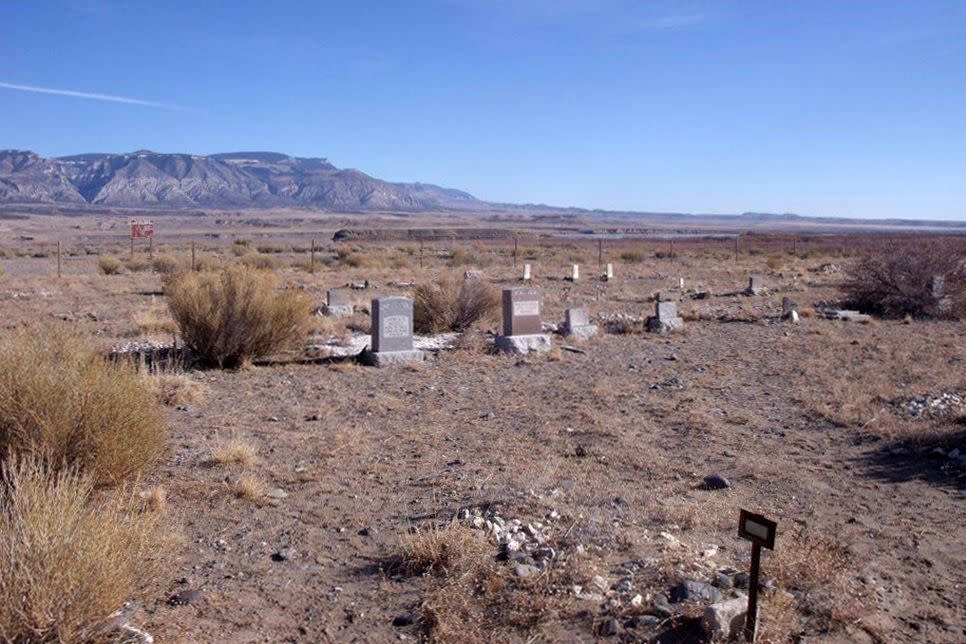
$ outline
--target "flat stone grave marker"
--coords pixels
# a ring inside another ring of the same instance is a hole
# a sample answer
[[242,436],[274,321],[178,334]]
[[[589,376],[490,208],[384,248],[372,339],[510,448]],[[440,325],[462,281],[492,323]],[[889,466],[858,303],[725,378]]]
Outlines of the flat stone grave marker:
[[587,339],[596,335],[598,331],[596,324],[591,324],[588,310],[585,308],[574,308],[566,310],[564,331],[566,335],[574,337],[578,339]]
[[751,276],[749,279],[749,284],[747,289],[747,293],[754,295],[758,294],[764,289],[762,277],[758,276]]
[[372,299],[372,350],[376,352],[413,351],[413,301],[408,298],[396,296],[391,296]]

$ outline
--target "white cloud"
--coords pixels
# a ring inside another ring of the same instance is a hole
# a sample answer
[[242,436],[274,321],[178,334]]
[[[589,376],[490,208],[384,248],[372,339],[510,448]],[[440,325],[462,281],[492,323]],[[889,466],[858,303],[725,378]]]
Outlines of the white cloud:
[[179,106],[139,99],[105,94],[78,91],[43,87],[15,84],[0,81],[0,88],[22,91],[48,94],[103,101],[139,105],[166,109],[181,110]]

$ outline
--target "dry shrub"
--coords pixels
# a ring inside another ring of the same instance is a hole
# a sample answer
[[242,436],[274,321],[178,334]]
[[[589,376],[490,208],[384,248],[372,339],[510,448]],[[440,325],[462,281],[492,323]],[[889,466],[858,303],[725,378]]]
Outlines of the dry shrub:
[[337,249],[336,254],[336,258],[339,263],[343,265],[355,268],[363,267],[369,265],[369,261],[367,257],[354,249],[342,247]]
[[[944,318],[961,317],[966,313],[966,270],[963,266],[966,250],[952,242],[936,240],[917,240],[913,243],[893,243],[872,252],[853,267],[844,288],[849,304],[863,311],[899,318],[908,315],[915,315]],[[932,292],[933,277],[941,277],[945,282],[940,294]]]
[[276,270],[279,266],[279,260],[271,256],[256,252],[250,252],[243,255],[236,260],[238,264],[252,269],[263,270]]
[[[780,542],[774,553],[763,560],[763,573],[774,580],[778,588],[791,593],[799,613],[807,617],[811,630],[830,631],[859,620],[869,611],[868,599],[862,595],[863,589],[857,582],[844,545],[830,538],[810,532],[807,528],[799,526],[780,535]],[[788,603],[787,598],[772,597],[778,616],[784,610],[781,603]],[[786,618],[774,620],[773,626],[794,623]]]
[[439,333],[449,331],[465,331],[475,323],[494,315],[500,304],[499,295],[493,287],[478,279],[463,279],[455,273],[447,275],[432,283],[418,285],[414,291],[414,330],[420,333]]
[[195,379],[186,373],[170,372],[161,372],[145,376],[157,399],[166,406],[178,406],[198,403],[204,399],[208,392],[208,385]]
[[151,267],[151,263],[147,259],[136,257],[126,260],[124,263],[125,268],[130,272],[143,272],[147,270]]
[[184,265],[177,258],[170,255],[160,255],[153,260],[152,267],[154,271],[162,275],[172,275],[184,271],[185,269]]
[[127,492],[93,497],[94,477],[69,468],[54,475],[37,459],[13,459],[4,464],[0,478],[0,641],[27,644],[55,642],[108,642],[110,630],[116,626],[111,616],[127,601],[147,598],[150,585],[161,571],[161,561],[166,544],[159,513],[137,511],[140,504],[136,496]]
[[539,628],[552,614],[552,581],[537,583],[508,578],[509,568],[481,558],[461,574],[447,577],[444,583],[425,598],[422,607],[422,629],[426,640],[430,642],[477,643],[481,644],[498,641],[541,641]]
[[452,266],[456,267],[468,265],[479,265],[479,258],[472,252],[462,247],[454,247],[451,252],[451,258]]
[[109,256],[105,256],[98,259],[98,269],[101,274],[108,275],[116,275],[120,273],[122,265],[120,261],[117,258]]
[[257,502],[265,498],[267,491],[265,482],[260,478],[255,475],[246,475],[241,476],[231,485],[230,490],[235,497],[252,502]]
[[480,533],[454,521],[443,526],[434,526],[426,530],[416,530],[406,536],[401,545],[396,567],[409,575],[438,574],[450,574],[463,571],[480,562],[487,545],[485,540]]
[[221,367],[236,368],[247,364],[253,359],[299,346],[307,337],[312,325],[309,302],[305,296],[293,291],[276,291],[277,280],[273,273],[232,265],[219,273],[195,273],[183,275],[166,284],[169,306],[186,345],[195,351],[207,363]]
[[218,442],[212,449],[212,457],[215,462],[224,465],[232,465],[236,464],[244,466],[249,466],[254,463],[256,456],[256,451],[254,447],[248,443],[238,438],[234,438],[227,440]]
[[0,459],[20,454],[36,454],[59,466],[75,465],[91,474],[97,485],[111,485],[142,471],[162,454],[165,446],[165,433],[159,404],[131,364],[110,362],[74,336],[52,329],[31,332],[21,331],[6,338],[0,345]]

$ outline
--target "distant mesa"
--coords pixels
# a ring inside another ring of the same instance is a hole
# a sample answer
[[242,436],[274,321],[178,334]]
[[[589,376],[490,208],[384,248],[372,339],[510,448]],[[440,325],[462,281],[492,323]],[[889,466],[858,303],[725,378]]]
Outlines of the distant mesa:
[[325,158],[305,158],[264,151],[238,152],[211,155],[167,154],[144,150],[123,154],[93,153],[46,159],[31,151],[0,150],[0,203],[101,205],[106,206],[172,208],[199,207],[218,208],[302,206],[341,211],[427,211],[451,209],[470,210],[487,208],[487,204],[465,192],[422,183],[392,183],[375,178],[357,170],[338,169]]

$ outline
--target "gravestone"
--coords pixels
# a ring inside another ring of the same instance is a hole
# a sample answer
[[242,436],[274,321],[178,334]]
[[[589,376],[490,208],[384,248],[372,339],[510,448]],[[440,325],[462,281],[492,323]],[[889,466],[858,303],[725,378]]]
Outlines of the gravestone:
[[677,330],[683,327],[683,319],[678,316],[677,306],[677,302],[673,301],[662,301],[658,300],[656,304],[656,308],[655,315],[647,319],[647,327],[649,331],[661,333],[665,333]]
[[349,290],[345,289],[332,289],[326,291],[326,305],[325,310],[326,314],[332,317],[347,317],[353,315],[354,311],[354,304]]
[[531,264],[527,263],[528,264],[524,264],[524,271],[522,280],[526,281],[531,281]]
[[656,300],[660,302],[677,302],[681,300],[681,294],[673,291],[667,290],[663,290],[658,292]]
[[413,300],[403,297],[391,296],[372,299],[371,308],[371,349],[363,352],[363,360],[368,364],[379,366],[423,361],[423,352],[413,348]]
[[569,279],[574,282],[578,281],[579,277],[579,264],[573,264],[572,267],[571,275]]
[[797,305],[789,297],[782,297],[782,318],[797,323],[799,320],[799,316],[797,310]]
[[597,335],[598,329],[596,325],[591,323],[589,313],[586,308],[573,308],[566,310],[565,317],[564,334],[569,337],[573,337],[580,340],[585,340]]
[[683,290],[685,287],[685,281],[683,277],[680,277],[678,281],[678,288]]
[[503,335],[497,337],[495,343],[497,350],[508,353],[525,354],[531,351],[545,352],[550,349],[550,336],[543,333],[541,316],[542,310],[541,294],[539,289],[526,287],[504,289],[502,293]]
[[614,278],[613,263],[607,263],[606,266],[605,281],[612,281]]
[[760,276],[751,276],[749,279],[749,284],[746,290],[746,294],[751,295],[757,295],[761,294],[764,290],[763,281]]

